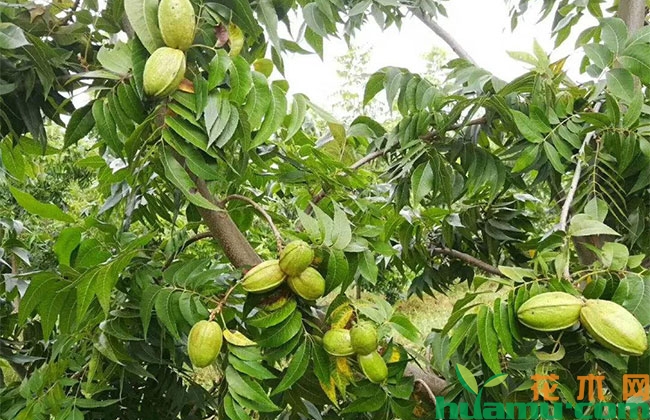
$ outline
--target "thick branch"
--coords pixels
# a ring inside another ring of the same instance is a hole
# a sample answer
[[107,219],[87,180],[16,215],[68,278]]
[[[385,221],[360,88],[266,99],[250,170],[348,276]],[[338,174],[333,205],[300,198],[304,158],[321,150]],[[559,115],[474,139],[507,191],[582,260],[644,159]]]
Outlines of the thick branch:
[[445,255],[454,258],[458,259],[476,267],[485,272],[499,276],[503,276],[499,269],[468,254],[455,250],[449,248],[432,246],[430,249],[432,253]]
[[619,17],[624,20],[628,27],[629,34],[631,34],[642,28],[645,22],[646,10],[645,0],[621,0],[619,4],[618,13]]
[[[216,211],[198,207],[198,210],[211,233],[221,246],[226,256],[234,266],[238,268],[257,265],[261,262],[260,258],[247,240],[226,211]],[[200,194],[205,198],[216,205],[220,205],[209,190],[205,181],[194,176],[194,181]]]
[[282,251],[283,246],[283,242],[281,234],[277,227],[274,223],[271,217],[266,210],[257,203],[251,199],[247,197],[240,195],[234,194],[225,198],[222,202],[223,208],[227,202],[233,200],[237,200],[242,201],[250,205],[264,217],[270,226],[274,234],[276,240],[276,244],[278,252]]
[[461,58],[475,65],[476,63],[466,50],[455,40],[451,34],[441,27],[438,23],[434,21],[421,10],[419,9],[411,10],[415,16],[438,36]]

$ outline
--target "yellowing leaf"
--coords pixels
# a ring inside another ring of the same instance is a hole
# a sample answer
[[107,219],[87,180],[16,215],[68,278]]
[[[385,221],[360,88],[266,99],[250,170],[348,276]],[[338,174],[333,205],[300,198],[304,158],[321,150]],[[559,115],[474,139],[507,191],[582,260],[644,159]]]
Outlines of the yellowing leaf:
[[253,341],[240,332],[227,329],[223,331],[223,336],[226,341],[231,344],[237,346],[241,347],[254,346],[258,344]]

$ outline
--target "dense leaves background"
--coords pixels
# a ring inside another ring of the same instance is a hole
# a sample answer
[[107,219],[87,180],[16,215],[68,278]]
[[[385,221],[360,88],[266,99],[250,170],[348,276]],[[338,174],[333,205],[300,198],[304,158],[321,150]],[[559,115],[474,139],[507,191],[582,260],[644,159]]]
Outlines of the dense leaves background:
[[[527,330],[515,320],[516,309],[529,297],[550,289],[620,302],[646,326],[650,324],[650,279],[648,275],[650,148],[647,138],[650,29],[630,32],[615,10],[603,11],[600,2],[544,2],[543,13],[556,15],[555,40],[562,42],[584,10],[601,20],[579,36],[578,46],[589,82],[578,84],[566,77],[563,60],[552,62],[540,47],[511,56],[529,64],[532,70],[509,83],[464,60],[451,60],[444,86],[399,67],[372,69],[363,94],[363,106],[381,98],[399,119],[385,127],[367,115],[357,115],[345,125],[300,93],[289,95],[283,69],[290,54],[323,53],[327,36],[351,36],[365,24],[398,25],[408,12],[433,19],[445,9],[438,2],[401,3],[397,1],[195,2],[199,25],[195,45],[188,52],[187,80],[173,96],[157,102],[142,95],[142,70],[148,55],[162,44],[155,22],[155,0],[113,1],[101,5],[93,1],[0,3],[0,66],[0,121],[3,193],[0,222],[0,271],[3,275],[1,355],[19,379],[3,378],[0,401],[6,419],[155,418],[410,418],[431,413],[427,379],[434,373],[447,380],[446,399],[473,402],[474,398],[455,378],[454,365],[462,362],[483,383],[496,374],[509,373],[506,383],[484,389],[493,401],[527,400],[532,373],[561,372],[559,393],[564,402],[574,402],[577,374],[607,372],[608,397],[620,399],[622,374],[650,372],[650,356],[624,357],[596,345],[580,328],[550,335]],[[264,297],[248,296],[236,285],[246,268],[277,254],[276,239],[250,200],[266,211],[287,240],[298,237],[315,245],[317,269],[326,277],[329,296],[316,307],[295,299],[285,288]],[[408,283],[408,294],[443,293],[458,281],[471,285],[443,329],[425,336],[381,297],[353,300],[350,288],[374,290]],[[373,385],[361,376],[355,361],[327,356],[319,340],[325,328],[363,318],[376,323],[382,336],[382,353],[389,366],[389,382]],[[185,346],[190,327],[216,307],[223,307],[217,320],[256,341],[256,346],[226,345],[214,369],[202,377],[190,368]],[[495,287],[501,296],[489,305],[476,303],[478,297]],[[277,70],[270,78],[254,69],[266,58]],[[280,39],[278,24],[294,25],[295,39]],[[522,1],[513,10],[513,24],[528,4]],[[216,241],[194,243],[207,229]]]

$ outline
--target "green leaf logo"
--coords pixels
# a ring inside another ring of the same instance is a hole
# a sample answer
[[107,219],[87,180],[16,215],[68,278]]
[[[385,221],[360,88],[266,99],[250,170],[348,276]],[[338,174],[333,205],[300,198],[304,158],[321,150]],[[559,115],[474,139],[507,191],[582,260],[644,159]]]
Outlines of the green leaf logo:
[[479,391],[478,386],[476,379],[468,368],[460,364],[456,364],[456,372],[460,382],[463,387],[477,396]]
[[484,387],[485,388],[494,387],[499,385],[506,381],[508,376],[508,375],[504,373],[502,374],[494,375],[485,382]]

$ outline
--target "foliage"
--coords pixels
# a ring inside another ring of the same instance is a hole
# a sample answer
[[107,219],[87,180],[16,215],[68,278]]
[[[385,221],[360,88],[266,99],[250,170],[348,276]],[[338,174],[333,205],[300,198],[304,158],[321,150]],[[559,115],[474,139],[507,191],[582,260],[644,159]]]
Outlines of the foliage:
[[[627,357],[598,346],[580,327],[546,335],[524,328],[514,316],[525,300],[549,289],[623,304],[645,327],[650,323],[650,277],[644,252],[649,246],[650,145],[646,139],[649,29],[629,34],[623,20],[608,15],[580,38],[588,82],[578,86],[565,76],[562,61],[552,63],[537,44],[530,53],[511,53],[531,66],[531,71],[508,83],[465,61],[451,60],[446,86],[397,66],[380,69],[370,75],[361,98],[364,106],[381,93],[400,120],[388,129],[365,115],[343,124],[301,94],[287,95],[287,80],[270,80],[251,65],[268,55],[282,75],[286,52],[323,54],[323,39],[343,29],[349,37],[371,17],[383,27],[399,23],[416,6],[429,18],[445,12],[440,3],[243,1],[193,2],[199,19],[194,46],[188,50],[186,79],[172,96],[158,101],[143,95],[142,76],[145,61],[162,43],[155,21],[155,2],[111,0],[101,6],[95,2],[2,3],[0,107],[3,186],[15,211],[2,226],[2,247],[20,258],[50,240],[37,237],[31,247],[20,242],[22,224],[46,232],[45,222],[57,223],[51,250],[56,259],[9,273],[28,284],[27,289],[3,287],[1,354],[22,378],[0,390],[1,418],[24,419],[247,418],[413,418],[431,411],[430,401],[418,393],[408,368],[424,363],[448,381],[447,400],[473,402],[476,396],[454,378],[456,362],[482,381],[485,394],[495,401],[527,400],[531,373],[561,372],[559,392],[563,402],[574,403],[576,374],[606,372],[608,399],[620,399],[622,374],[649,372],[650,356]],[[246,270],[263,259],[277,258],[283,239],[305,239],[315,248],[314,267],[325,277],[327,297],[313,304],[297,298],[285,287],[266,294],[246,294],[239,281]],[[469,292],[457,302],[446,326],[424,339],[411,322],[381,297],[353,301],[345,292],[355,285],[381,284],[397,276],[409,279],[412,294],[443,292],[459,280],[472,284]],[[367,381],[355,360],[328,356],[321,340],[326,329],[349,327],[361,319],[378,326],[381,355],[388,365],[388,380],[380,385]],[[222,323],[226,343],[207,381],[192,371],[186,349],[188,331],[197,321],[210,318]],[[323,145],[303,123],[308,109],[325,122],[331,138]],[[304,26],[296,39],[280,39],[278,22],[290,25],[289,10],[297,11]],[[69,206],[67,182],[74,180],[88,196],[84,209]],[[507,295],[485,306],[473,302],[491,284]],[[205,224],[216,241],[215,248],[190,247]],[[66,128],[62,146],[51,142],[45,128],[50,122]],[[40,178],[24,155],[47,154],[44,162],[46,176]],[[257,213],[280,228],[271,232]],[[7,302],[19,301],[17,313]]]

